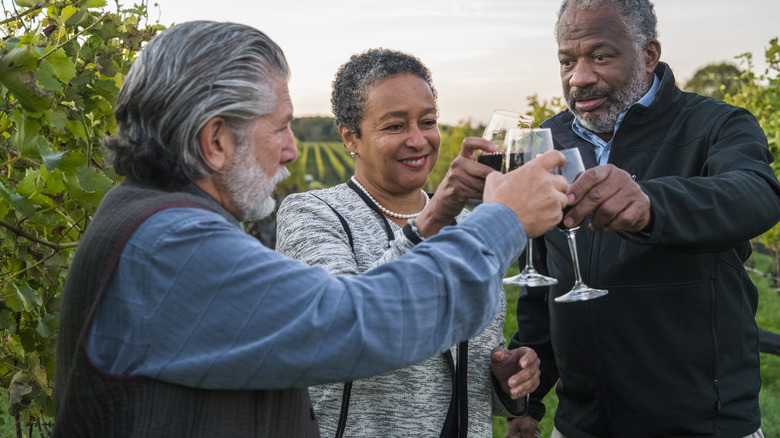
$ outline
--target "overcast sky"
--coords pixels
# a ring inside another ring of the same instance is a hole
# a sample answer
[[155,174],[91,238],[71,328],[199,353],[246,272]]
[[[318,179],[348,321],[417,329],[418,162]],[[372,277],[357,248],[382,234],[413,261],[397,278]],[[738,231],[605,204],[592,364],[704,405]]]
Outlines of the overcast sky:
[[[165,25],[200,19],[238,22],[253,26],[265,32],[283,48],[293,71],[290,89],[296,117],[311,115],[330,115],[330,85],[337,68],[353,54],[376,46],[409,52],[419,58],[432,70],[434,85],[439,93],[440,123],[452,124],[465,120],[484,122],[494,108],[526,110],[526,97],[535,94],[545,100],[561,94],[553,30],[559,0],[402,0],[388,1],[360,0],[157,0],[160,10],[150,9],[150,15]],[[659,22],[659,37],[662,47],[661,60],[671,65],[678,81],[683,84],[699,68],[713,62],[730,61],[743,52],[752,52],[757,66],[763,70],[764,53],[771,39],[780,36],[780,0],[654,0]]]

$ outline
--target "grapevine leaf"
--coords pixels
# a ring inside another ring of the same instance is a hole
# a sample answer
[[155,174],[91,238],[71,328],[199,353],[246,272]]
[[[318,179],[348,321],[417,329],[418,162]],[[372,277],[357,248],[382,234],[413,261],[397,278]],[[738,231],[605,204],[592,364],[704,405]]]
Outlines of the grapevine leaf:
[[35,74],[37,82],[45,92],[59,92],[63,90],[60,83],[54,75],[54,69],[50,62],[46,60],[42,60]]
[[86,16],[87,18],[88,8],[85,6],[81,6],[75,14],[65,21],[65,26],[77,26],[83,21]]
[[81,122],[71,120],[66,123],[67,128],[74,136],[80,139],[85,143],[90,143],[84,126]]
[[7,38],[4,43],[6,49],[8,50],[12,50],[16,48],[17,46],[21,41],[22,40],[18,37],[13,37]]
[[64,83],[67,83],[76,76],[76,70],[74,62],[71,60],[62,48],[60,48],[48,59],[53,69],[54,74]]
[[79,183],[83,190],[88,193],[102,192],[105,193],[113,186],[113,181],[101,173],[98,173],[95,168],[88,166],[80,166],[78,172],[78,177]]
[[27,169],[25,176],[17,185],[16,188],[17,192],[27,196],[37,191],[36,182],[38,178],[39,174],[37,171],[31,169]]
[[16,312],[30,312],[37,307],[41,306],[42,302],[41,296],[26,283],[16,284],[18,283],[13,283],[11,289],[6,291],[5,300],[9,307]]
[[37,61],[33,52],[29,46],[19,47],[14,49],[0,58],[0,83],[8,89],[27,111],[37,112],[44,111],[50,104],[52,98],[37,86],[33,72],[37,67]]
[[42,136],[40,139],[44,141],[38,143],[38,147],[40,155],[46,167],[50,171],[58,167],[59,164],[63,158],[67,153],[67,151],[53,152],[51,148]]
[[58,168],[61,171],[66,174],[73,174],[77,172],[81,166],[85,165],[86,159],[81,150],[75,149],[77,150],[71,150],[60,162]]
[[5,217],[11,210],[11,203],[7,200],[2,197],[0,197],[0,217]]
[[119,93],[119,88],[114,80],[98,80],[94,82],[95,89],[95,93],[100,95],[110,101],[114,101]]
[[75,26],[83,19],[85,14],[87,10],[86,8],[79,8],[72,5],[69,5],[62,9],[61,17],[64,21],[64,25],[67,27],[71,27]]
[[28,169],[23,180],[17,185],[17,193],[24,195],[33,203],[41,206],[50,207],[54,205],[54,203],[52,199],[44,194],[46,182],[46,178],[49,174],[44,167],[40,167],[39,170]]
[[30,401],[28,396],[32,391],[32,387],[27,377],[20,371],[13,376],[9,390],[9,415],[16,416],[28,406]]
[[[3,336],[3,347],[12,353],[12,355],[20,359],[24,357],[25,353],[22,347],[17,333],[11,333],[10,336]],[[18,330],[18,326],[14,328]]]
[[47,314],[42,318],[40,319],[38,324],[36,328],[36,332],[40,335],[44,337],[51,337],[55,332],[57,324],[57,318],[51,314]]
[[101,57],[99,64],[99,69],[100,73],[107,77],[114,77],[120,70],[118,64],[109,56]]
[[46,117],[50,128],[59,135],[66,135],[69,133],[65,130],[68,119],[68,110],[60,106],[56,106],[46,113]]
[[0,194],[4,198],[11,203],[11,204],[16,210],[20,212],[26,217],[30,217],[34,216],[36,212],[32,204],[28,198],[22,196],[10,191],[6,188],[4,184],[0,183]]
[[15,0],[14,3],[18,6],[23,7],[27,7],[27,8],[35,6],[36,2],[36,0]]
[[86,8],[96,8],[103,7],[107,4],[105,0],[87,0],[85,4]]
[[39,157],[39,145],[42,139],[45,143],[45,139],[41,135],[41,125],[38,120],[28,117],[21,111],[17,111],[11,117],[12,121],[16,126],[16,130],[13,134],[10,140],[12,146],[16,148],[22,157],[31,157],[35,158]]
[[16,320],[7,309],[0,309],[0,330],[5,330],[14,331],[16,326]]
[[40,174],[43,178],[45,182],[45,186],[42,190],[43,193],[54,196],[62,195],[65,190],[66,192],[66,187],[63,180],[63,174],[59,169],[51,172],[48,172],[45,166],[40,168]]

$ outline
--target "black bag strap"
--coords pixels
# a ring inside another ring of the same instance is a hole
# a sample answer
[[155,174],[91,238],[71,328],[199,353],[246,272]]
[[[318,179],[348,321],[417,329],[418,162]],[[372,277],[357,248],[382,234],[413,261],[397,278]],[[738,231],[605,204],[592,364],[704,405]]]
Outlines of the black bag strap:
[[[336,432],[336,438],[342,438],[345,429],[351,393],[352,382],[350,381],[345,382],[342,396],[342,400],[339,419]],[[348,237],[349,243],[353,253],[354,253],[354,243],[352,234],[349,225],[342,215],[332,206],[329,203],[318,196],[312,193],[313,196],[323,202],[332,210],[339,220]]]
[[347,381],[344,385],[342,396],[342,400],[340,412],[339,419],[336,432],[336,438],[340,438],[343,436],[346,425],[351,394],[352,381]]
[[351,248],[354,254],[354,244],[352,235],[348,224],[342,215],[333,207],[327,202],[315,194],[311,193],[311,195],[318,199],[327,205],[336,215],[345,231],[348,237],[349,243]]
[[458,410],[459,414],[458,421],[459,428],[458,435],[461,438],[467,437],[468,429],[468,396],[467,385],[468,363],[468,340],[458,344],[458,366],[457,370],[458,398]]
[[452,393],[449,408],[440,434],[440,438],[466,438],[468,431],[468,403],[467,382],[468,340],[458,344],[457,351],[457,368],[456,370],[451,351],[447,350],[443,355],[447,361],[452,377]]
[[368,207],[378,214],[384,226],[388,240],[388,242],[394,240],[394,233],[382,211],[379,208],[363,191],[358,188],[352,180],[348,180],[346,184],[348,187],[358,194]]

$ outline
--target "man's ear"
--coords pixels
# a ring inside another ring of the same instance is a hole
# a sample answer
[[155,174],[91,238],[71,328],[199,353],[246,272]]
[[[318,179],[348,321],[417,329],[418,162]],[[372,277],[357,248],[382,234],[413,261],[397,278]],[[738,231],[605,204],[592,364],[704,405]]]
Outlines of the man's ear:
[[654,72],[655,69],[660,60],[661,52],[661,46],[659,41],[655,40],[650,40],[645,46],[642,52],[644,59],[644,63],[646,70],[650,73]]
[[339,133],[341,136],[345,146],[349,152],[357,154],[357,147],[355,141],[356,135],[347,128],[340,124],[338,128]]
[[199,143],[202,155],[206,164],[213,169],[218,171],[223,169],[226,164],[231,162],[235,147],[235,135],[222,117],[214,117],[207,122],[201,129],[199,133]]

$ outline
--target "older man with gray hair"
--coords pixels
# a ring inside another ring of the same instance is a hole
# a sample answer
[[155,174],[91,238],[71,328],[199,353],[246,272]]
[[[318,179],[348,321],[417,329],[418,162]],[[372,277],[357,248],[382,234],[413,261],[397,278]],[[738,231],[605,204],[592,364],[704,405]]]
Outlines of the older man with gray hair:
[[[125,181],[106,195],[80,243],[63,292],[56,360],[55,437],[315,437],[319,434],[306,387],[310,385],[363,378],[419,362],[479,333],[494,317],[500,301],[495,291],[510,262],[522,252],[527,238],[539,236],[561,220],[567,182],[549,170],[564,163],[563,155],[553,151],[506,175],[495,172],[485,175],[483,204],[457,227],[447,227],[434,207],[407,225],[409,233],[417,234],[417,244],[406,256],[357,277],[333,278],[323,269],[282,257],[242,231],[238,221],[263,217],[273,210],[271,192],[297,154],[289,123],[294,115],[287,85],[289,71],[282,50],[261,31],[233,23],[189,22],[165,30],[143,49],[122,86],[115,111],[119,130],[105,145],[112,153],[112,164]],[[496,150],[486,141],[483,148]]]
[[649,0],[565,0],[560,9],[556,30],[561,79],[568,109],[541,123],[552,130],[558,149],[578,148],[588,169],[569,187],[570,209],[563,220],[566,227],[582,226],[577,233],[580,264],[585,283],[610,293],[592,301],[560,303],[553,300],[573,286],[573,267],[564,233],[553,230],[538,240],[539,270],[560,280],[557,286],[531,290],[518,301],[518,331],[509,346],[530,346],[541,356],[541,382],[530,403],[532,416],[512,420],[507,437],[531,437],[539,433],[537,423],[545,413],[541,398],[558,382],[554,437],[656,437],[689,436],[728,437],[761,436],[758,396],[761,384],[756,321],[757,292],[742,266],[751,251],[749,240],[774,226],[780,218],[780,185],[769,164],[773,158],[761,127],[747,110],[678,89],[670,67],[660,61],[661,46],[657,39],[655,10]]

